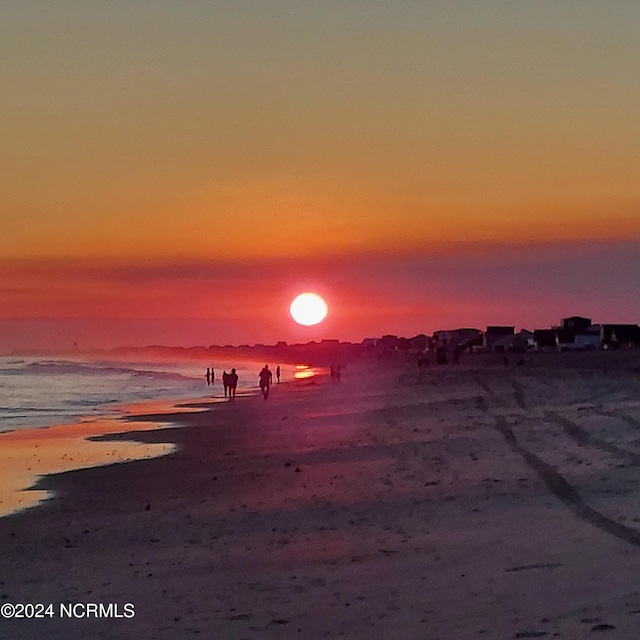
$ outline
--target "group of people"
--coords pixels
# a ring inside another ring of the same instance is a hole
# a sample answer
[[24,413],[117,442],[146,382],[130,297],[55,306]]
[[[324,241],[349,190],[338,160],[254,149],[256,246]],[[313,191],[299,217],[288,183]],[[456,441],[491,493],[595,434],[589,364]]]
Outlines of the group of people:
[[230,373],[223,371],[222,377],[222,381],[224,389],[224,396],[229,398],[229,400],[236,395],[236,391],[238,382],[238,376],[235,368],[232,368]]
[[[223,371],[221,378],[224,390],[224,396],[230,400],[235,397],[239,378],[235,368],[232,368],[230,373]],[[270,388],[273,381],[273,374],[266,363],[258,375],[260,388],[265,401],[268,399]],[[208,368],[205,376],[208,386],[212,386],[215,381],[214,367]],[[278,383],[280,382],[281,372],[279,364],[276,368],[276,378]]]

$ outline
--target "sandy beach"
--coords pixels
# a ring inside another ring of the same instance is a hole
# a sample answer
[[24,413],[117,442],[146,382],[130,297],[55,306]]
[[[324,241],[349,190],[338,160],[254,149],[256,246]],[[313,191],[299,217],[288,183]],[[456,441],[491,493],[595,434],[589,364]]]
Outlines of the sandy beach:
[[[257,396],[226,403],[195,403],[199,411],[137,416],[122,420],[121,434],[108,434],[103,440],[176,445],[176,451],[162,457],[45,476],[34,489],[54,492],[54,497],[38,507],[0,519],[0,603],[53,603],[55,616],[38,619],[0,619],[0,638],[169,639],[198,637],[221,639],[322,638],[387,639],[636,638],[640,632],[640,360],[637,353],[601,353],[527,355],[525,366],[502,366],[499,356],[469,356],[459,365],[418,370],[414,360],[374,359],[349,363],[339,384],[323,376],[275,386],[268,402]],[[134,617],[60,617],[59,603],[133,604]],[[163,423],[166,428],[135,432],[136,424]]]

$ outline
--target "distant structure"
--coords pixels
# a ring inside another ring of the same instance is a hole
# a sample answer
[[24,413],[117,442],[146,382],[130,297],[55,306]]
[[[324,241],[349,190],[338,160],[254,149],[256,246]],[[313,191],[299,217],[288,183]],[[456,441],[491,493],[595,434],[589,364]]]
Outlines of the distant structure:
[[377,354],[382,355],[388,355],[394,353],[398,348],[398,337],[394,335],[388,335],[384,335],[377,341],[375,349]]
[[474,328],[460,328],[452,331],[451,334],[451,341],[456,349],[468,351],[475,346],[482,346],[484,341],[483,334],[481,330]]
[[504,338],[515,334],[515,326],[487,326],[486,330],[484,333],[483,348],[487,351],[504,351],[505,349],[499,345],[494,350],[494,345]]
[[593,348],[597,348],[600,341],[598,337],[597,341],[594,336],[599,334],[599,330],[594,332],[592,329],[592,319],[579,316],[561,319],[561,324],[557,331],[557,339],[558,347],[562,350],[579,350]]
[[565,343],[561,344],[561,348],[565,350],[595,350],[601,348],[602,344],[601,334],[602,332],[602,325],[592,325],[575,334],[575,335],[572,343]]
[[562,319],[559,327],[548,329],[536,329],[534,333],[534,341],[536,350],[550,350],[569,351],[607,349],[628,349],[640,347],[640,327],[636,324],[593,324],[590,318],[575,316]]
[[627,349],[640,347],[640,327],[636,324],[603,324],[600,336],[602,345],[610,349]]
[[571,331],[577,334],[582,332],[589,328],[592,324],[592,319],[579,316],[574,316],[569,318],[565,318],[561,320],[561,330]]
[[[310,362],[327,366],[331,363],[350,362],[362,357],[378,356],[383,358],[414,356],[422,365],[458,363],[462,354],[473,352],[501,353],[506,356],[511,352],[526,352],[530,350],[548,351],[618,350],[640,348],[640,326],[636,324],[593,324],[590,317],[575,315],[561,319],[558,326],[536,329],[532,332],[525,329],[516,332],[513,325],[488,325],[485,330],[467,327],[434,331],[431,336],[423,332],[408,338],[389,334],[378,337],[366,337],[360,343],[344,342],[334,338],[293,344],[281,341],[271,345],[233,345],[183,348],[177,351],[185,354],[211,357],[212,350],[227,352],[229,356],[255,356],[257,351],[268,361],[291,361]],[[174,357],[177,349],[157,346],[144,348]]]
[[518,333],[503,336],[497,339],[493,342],[492,349],[495,352],[525,352],[534,346],[534,333],[525,329],[521,329]]
[[482,335],[482,331],[474,328],[457,328],[459,329],[447,330],[438,330],[433,333],[433,342],[439,346],[445,346],[450,345],[457,348],[460,348],[466,345],[470,342],[478,340]]
[[558,329],[536,329],[534,332],[534,342],[536,350],[550,351],[551,350],[559,350],[560,348],[558,337]]
[[409,339],[410,347],[409,352],[412,354],[421,354],[427,351],[431,345],[431,339],[425,334],[419,334]]

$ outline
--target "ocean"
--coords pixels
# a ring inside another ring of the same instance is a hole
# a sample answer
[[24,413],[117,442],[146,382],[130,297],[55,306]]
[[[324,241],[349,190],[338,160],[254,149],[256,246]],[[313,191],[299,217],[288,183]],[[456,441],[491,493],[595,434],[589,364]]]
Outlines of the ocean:
[[[233,362],[213,358],[208,362],[201,359],[163,360],[144,354],[139,357],[134,361],[107,356],[91,357],[86,356],[0,357],[0,517],[34,506],[53,496],[50,492],[37,487],[38,477],[71,470],[139,460],[171,454],[176,448],[172,443],[146,443],[135,441],[95,441],[94,437],[133,429],[132,425],[118,422],[118,417],[135,412],[157,411],[157,404],[225,400],[221,379],[222,372],[236,368],[239,378],[237,403],[243,401],[242,395],[258,394],[258,373],[265,363],[238,359]],[[312,368],[282,364],[282,381],[308,377],[316,372]],[[140,422],[135,425],[140,430],[162,427],[164,423]],[[214,386],[207,386],[206,367],[215,368]],[[153,402],[152,410],[143,405]]]
[[[252,362],[197,361],[187,360],[175,362],[151,360],[132,361],[83,357],[0,357],[0,432],[60,425],[105,417],[116,417],[124,414],[123,406],[153,400],[178,400],[220,398],[224,400],[221,379],[222,371],[236,367],[239,377],[238,396],[257,390],[257,374],[264,363]],[[215,381],[213,386],[208,387],[205,377],[207,366],[214,367]],[[287,375],[290,367],[283,366],[283,375]]]

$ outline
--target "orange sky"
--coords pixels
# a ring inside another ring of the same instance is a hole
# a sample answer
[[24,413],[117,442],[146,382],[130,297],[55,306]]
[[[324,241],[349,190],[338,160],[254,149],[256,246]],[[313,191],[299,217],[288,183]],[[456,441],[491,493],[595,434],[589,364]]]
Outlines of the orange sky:
[[[211,342],[293,335],[281,308],[300,285],[311,284],[334,295],[334,324],[325,330],[349,334],[435,328],[444,323],[468,324],[505,313],[524,323],[552,316],[556,299],[541,287],[526,306],[497,303],[501,290],[484,292],[487,310],[469,315],[478,289],[460,291],[466,298],[454,301],[432,290],[432,273],[453,291],[465,275],[441,269],[448,257],[485,256],[474,266],[490,275],[499,265],[518,274],[519,264],[503,265],[510,247],[524,247],[542,257],[549,246],[567,254],[559,270],[579,274],[586,258],[576,247],[606,245],[599,272],[611,270],[597,296],[607,298],[622,254],[638,266],[628,243],[640,242],[640,119],[636,61],[640,52],[640,4],[625,2],[373,2],[165,3],[137,0],[124,4],[38,1],[0,6],[0,80],[3,86],[0,161],[0,320],[23,320],[20,342],[30,319],[154,319],[219,323]],[[635,323],[640,308],[627,306],[628,289],[610,304]],[[409,257],[432,267],[414,276],[396,267]],[[376,262],[390,266],[374,277],[356,276]],[[564,300],[572,299],[572,284],[565,282]],[[548,262],[547,277],[561,281]],[[355,306],[360,321],[346,311]]]

